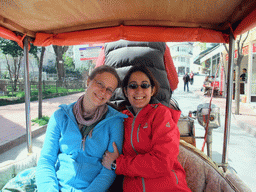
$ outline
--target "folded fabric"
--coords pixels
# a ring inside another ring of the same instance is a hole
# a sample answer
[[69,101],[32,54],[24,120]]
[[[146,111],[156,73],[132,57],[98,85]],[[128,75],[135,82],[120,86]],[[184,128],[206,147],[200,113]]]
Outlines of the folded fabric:
[[24,170],[17,175],[17,176],[12,179],[5,185],[1,191],[2,192],[8,192],[12,191],[19,192],[37,192],[36,180],[35,179],[36,167],[34,167]]

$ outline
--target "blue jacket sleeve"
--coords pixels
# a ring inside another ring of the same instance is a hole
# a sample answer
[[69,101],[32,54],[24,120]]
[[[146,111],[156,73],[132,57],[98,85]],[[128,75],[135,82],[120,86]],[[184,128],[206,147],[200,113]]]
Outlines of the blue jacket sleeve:
[[[100,173],[94,180],[86,190],[86,192],[105,191],[112,185],[116,176],[115,172],[111,170],[109,170],[104,167],[102,167],[102,169]],[[123,118],[121,118],[114,121],[111,121],[111,124],[108,125],[110,130],[110,140],[108,146],[108,151],[113,152],[114,152],[114,150],[112,144],[114,142],[115,142],[118,148],[120,154],[122,153],[123,137],[124,132],[123,123]]]
[[39,192],[51,191],[52,192],[58,192],[59,188],[55,170],[55,165],[56,163],[59,150],[59,146],[60,130],[58,126],[55,118],[57,113],[55,112],[51,117],[48,124],[45,137],[44,143],[39,160],[37,166],[36,177],[36,181],[38,189]]

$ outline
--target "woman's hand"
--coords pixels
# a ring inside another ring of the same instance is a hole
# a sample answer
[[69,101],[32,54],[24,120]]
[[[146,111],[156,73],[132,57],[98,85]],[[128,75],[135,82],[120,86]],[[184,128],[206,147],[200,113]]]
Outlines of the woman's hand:
[[119,152],[115,143],[114,141],[112,145],[113,145],[114,152],[112,153],[108,151],[105,152],[103,156],[102,163],[103,166],[108,169],[111,170],[111,166],[112,162],[118,158],[119,156]]

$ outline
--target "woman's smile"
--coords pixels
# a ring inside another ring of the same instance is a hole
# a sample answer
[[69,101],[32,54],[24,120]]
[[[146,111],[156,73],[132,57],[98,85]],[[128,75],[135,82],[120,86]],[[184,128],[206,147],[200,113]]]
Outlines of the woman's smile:
[[137,100],[141,100],[145,98],[146,97],[133,97]]
[[103,97],[96,93],[94,93],[95,97],[99,99],[100,101],[105,99],[103,98],[105,97]]

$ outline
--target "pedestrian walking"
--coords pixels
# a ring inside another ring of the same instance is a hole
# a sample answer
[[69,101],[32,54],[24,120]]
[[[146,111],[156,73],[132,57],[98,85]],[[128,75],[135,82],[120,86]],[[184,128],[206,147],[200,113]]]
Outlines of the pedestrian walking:
[[194,74],[192,70],[189,76],[190,78],[190,84],[193,85],[194,78]]
[[186,91],[186,86],[187,88],[187,92],[189,92],[189,84],[190,78],[187,72],[186,72],[184,76],[183,75],[184,87],[184,91]]
[[243,68],[243,72],[240,76],[240,80],[245,81],[246,83],[247,79],[247,69],[245,68]]

